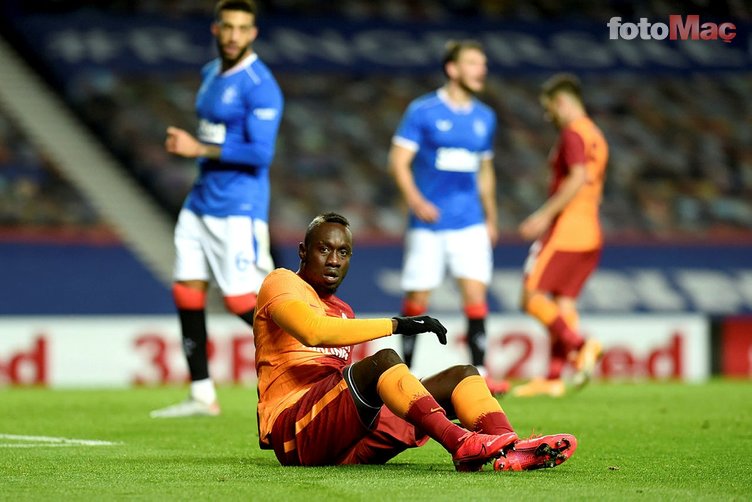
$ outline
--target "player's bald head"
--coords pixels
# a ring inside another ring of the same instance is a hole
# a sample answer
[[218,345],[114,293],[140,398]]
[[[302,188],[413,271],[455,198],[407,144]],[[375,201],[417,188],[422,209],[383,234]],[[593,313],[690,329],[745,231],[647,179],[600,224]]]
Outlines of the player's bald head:
[[309,224],[306,231],[304,239],[304,246],[308,247],[310,243],[312,234],[324,223],[335,223],[344,226],[350,233],[350,224],[346,217],[340,214],[333,212],[328,212],[317,215]]

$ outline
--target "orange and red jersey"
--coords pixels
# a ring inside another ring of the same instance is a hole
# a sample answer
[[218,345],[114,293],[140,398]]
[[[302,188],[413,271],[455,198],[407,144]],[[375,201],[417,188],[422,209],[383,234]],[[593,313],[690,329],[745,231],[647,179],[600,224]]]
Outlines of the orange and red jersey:
[[[391,334],[392,325],[390,319],[373,319],[353,320],[354,314],[350,305],[333,295],[322,299],[313,288],[293,271],[279,268],[270,273],[264,281],[259,291],[253,327],[259,399],[258,403],[259,435],[261,446],[269,447],[268,438],[275,420],[283,410],[291,406],[315,383],[333,372],[339,372],[351,362],[351,345],[333,343],[317,347],[308,346],[281,327],[278,323],[286,324],[285,316],[294,316],[295,328],[305,331],[310,324],[312,331],[325,324],[324,330],[336,339],[338,331],[345,340],[345,332],[355,330],[371,339]],[[330,318],[349,319],[349,325]]]
[[602,246],[602,237],[598,214],[602,194],[608,155],[608,146],[600,129],[586,116],[574,121],[562,130],[558,140],[551,152],[550,161],[553,175],[548,195],[555,193],[574,165],[583,164],[586,170],[586,181],[574,197],[565,207],[557,217],[552,227],[544,238],[545,245],[552,245],[557,249],[575,251],[595,249]]

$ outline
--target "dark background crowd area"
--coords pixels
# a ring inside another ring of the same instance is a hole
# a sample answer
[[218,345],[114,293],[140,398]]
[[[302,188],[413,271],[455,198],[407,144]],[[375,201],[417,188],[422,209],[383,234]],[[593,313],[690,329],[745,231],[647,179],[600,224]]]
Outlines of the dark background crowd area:
[[[602,213],[607,233],[620,237],[699,237],[752,229],[752,151],[746,145],[752,144],[752,102],[752,80],[749,75],[692,77],[688,79],[653,78],[647,86],[643,76],[620,75],[585,78],[588,107],[610,142],[611,154]],[[392,135],[409,100],[439,86],[441,77],[355,77],[325,73],[298,78],[294,75],[277,74],[287,100],[275,161],[272,168],[272,222],[279,233],[296,232],[318,210],[337,208],[349,215],[361,230],[377,236],[399,237],[404,219],[400,197],[386,169],[386,157]],[[125,79],[109,73],[105,75],[84,75],[70,84],[69,97],[92,123],[106,124],[107,143],[132,167],[134,173],[175,215],[196,174],[193,162],[166,155],[161,144],[168,123],[194,129],[193,99],[199,78],[187,74],[167,82],[160,79]],[[548,186],[547,155],[557,133],[545,120],[537,98],[540,81],[534,78],[510,79],[491,76],[483,98],[498,113],[499,127],[495,145],[501,231],[511,235],[519,222],[545,199]]]
[[58,234],[62,233],[77,234],[81,231],[101,231],[104,224],[94,210],[74,187],[62,177],[54,160],[30,142],[26,136],[14,125],[14,121],[0,109],[0,226],[6,233],[21,234],[32,234],[36,231],[54,230]]
[[[613,16],[632,18],[655,16],[666,16],[677,13],[703,12],[710,17],[731,17],[738,20],[752,20],[752,7],[747,0],[443,0],[439,2],[432,0],[334,0],[328,1],[306,0],[256,0],[262,15],[293,17],[336,17],[348,20],[376,19],[400,21],[444,21],[459,18],[468,18],[538,20],[572,18],[608,19]],[[102,10],[176,17],[211,15],[215,2],[210,0],[116,0],[105,2],[96,2],[76,0],[8,0],[18,13],[63,12],[84,9]]]
[[[587,108],[606,135],[611,149],[602,212],[607,237],[617,240],[659,240],[752,239],[752,87],[752,75],[748,72],[673,75],[620,73],[582,75]],[[279,238],[294,238],[316,212],[335,209],[349,216],[361,237],[391,241],[399,239],[404,228],[404,206],[385,166],[391,138],[409,101],[442,85],[438,57],[436,72],[429,75],[397,75],[332,72],[301,73],[274,71],[287,100],[272,170],[272,233]],[[164,209],[175,217],[197,173],[194,162],[170,156],[163,150],[164,130],[171,124],[194,130],[196,123],[193,105],[200,78],[197,71],[168,75],[132,75],[102,69],[71,75],[60,90],[66,99]],[[633,18],[691,11],[694,6],[711,15],[749,21],[751,5],[743,1],[649,1],[563,2],[548,0],[524,1],[344,1],[322,2],[290,0],[258,3],[265,15],[338,17],[344,19],[376,18],[414,21],[476,17],[531,20],[569,17],[576,3],[577,16],[603,20],[615,15]],[[482,99],[497,111],[499,122],[495,145],[500,227],[506,238],[513,240],[518,223],[545,199],[548,183],[547,154],[557,135],[553,126],[545,121],[538,99],[539,86],[548,75],[507,75],[491,73]],[[0,114],[0,226],[101,226],[101,221],[76,191],[61,178],[53,160],[33,148],[8,117]],[[211,16],[212,1],[120,1],[101,3],[62,1],[10,3],[18,13],[53,13],[85,8],[167,16]]]

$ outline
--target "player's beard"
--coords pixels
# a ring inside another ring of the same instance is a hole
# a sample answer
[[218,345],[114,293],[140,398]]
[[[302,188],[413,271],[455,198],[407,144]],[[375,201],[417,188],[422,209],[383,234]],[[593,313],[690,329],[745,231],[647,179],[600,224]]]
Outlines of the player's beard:
[[221,44],[217,40],[217,48],[219,53],[222,60],[222,65],[224,69],[230,68],[236,65],[240,61],[247,56],[250,51],[250,44],[246,45],[238,54],[238,56],[232,59],[226,57]]
[[475,96],[483,91],[484,87],[484,82],[481,82],[480,87],[477,91],[473,89],[466,83],[466,79],[462,78],[458,80],[459,87],[470,96]]

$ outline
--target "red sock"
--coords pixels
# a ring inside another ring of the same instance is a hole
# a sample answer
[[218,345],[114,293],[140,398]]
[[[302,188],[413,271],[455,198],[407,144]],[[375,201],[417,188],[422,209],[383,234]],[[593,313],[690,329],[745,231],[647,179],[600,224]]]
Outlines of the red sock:
[[461,437],[468,432],[447,419],[444,409],[439,406],[435,399],[429,395],[420,398],[413,402],[408,410],[405,418],[409,422],[426,433],[442,445],[449,453],[454,453],[459,446]]
[[484,415],[476,422],[476,431],[485,434],[500,435],[515,431],[504,412],[499,411],[497,412],[491,412]]
[[551,340],[551,351],[547,379],[559,379],[565,365],[566,365],[568,352],[566,346],[558,339]]
[[557,340],[562,342],[566,346],[567,350],[579,350],[585,342],[584,338],[582,337],[568,326],[561,315],[558,315],[548,327],[552,337],[552,340]]
[[402,304],[401,315],[408,316],[415,316],[424,314],[427,310],[427,305],[405,299]]

